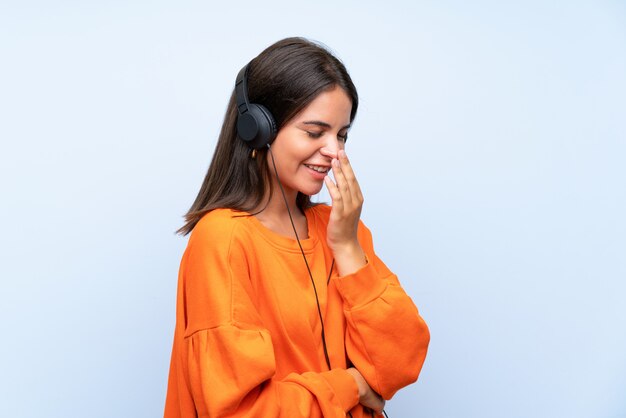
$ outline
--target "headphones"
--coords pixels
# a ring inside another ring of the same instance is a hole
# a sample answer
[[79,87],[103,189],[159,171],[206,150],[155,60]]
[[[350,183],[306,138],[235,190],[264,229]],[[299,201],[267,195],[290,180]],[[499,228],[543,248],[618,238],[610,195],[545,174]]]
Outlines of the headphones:
[[246,64],[239,72],[236,79],[235,90],[237,108],[238,112],[237,125],[237,134],[251,149],[259,149],[267,147],[276,138],[277,130],[275,119],[267,108],[259,104],[249,103],[247,87],[247,80],[249,64]]

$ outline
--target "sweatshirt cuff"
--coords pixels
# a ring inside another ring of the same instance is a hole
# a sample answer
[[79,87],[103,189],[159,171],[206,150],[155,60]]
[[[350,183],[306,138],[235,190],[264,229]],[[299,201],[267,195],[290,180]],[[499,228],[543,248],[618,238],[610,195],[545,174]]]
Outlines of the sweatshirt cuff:
[[388,284],[385,280],[381,279],[377,273],[372,263],[368,261],[365,266],[353,273],[342,277],[336,277],[332,279],[335,283],[337,288],[345,303],[347,304],[349,309],[357,308],[365,305],[379,297],[384,291]]
[[321,375],[328,383],[337,397],[343,410],[347,412],[357,405],[359,402],[358,386],[354,378],[344,369],[335,369],[321,373]]

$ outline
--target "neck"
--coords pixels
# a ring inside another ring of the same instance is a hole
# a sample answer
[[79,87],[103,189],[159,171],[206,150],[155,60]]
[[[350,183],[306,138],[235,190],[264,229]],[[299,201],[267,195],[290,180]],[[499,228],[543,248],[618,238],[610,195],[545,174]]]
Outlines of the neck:
[[[273,177],[273,193],[269,196],[269,191],[255,212],[261,210],[265,216],[288,217],[288,212],[287,207],[288,206],[292,216],[297,217],[303,215],[303,214],[297,206],[296,203],[298,192],[294,190],[290,190],[287,188],[284,190],[285,196],[284,198],[279,183]],[[287,205],[285,203],[285,198],[286,198]]]
[[[274,182],[273,192],[271,196],[268,195],[263,201],[253,212],[256,218],[269,229],[281,235],[295,239],[296,237],[293,231],[293,227],[291,223],[289,213],[285,204],[285,200],[277,182]],[[308,229],[305,215],[296,205],[297,191],[286,189],[285,194],[291,215],[299,237],[302,239],[308,238]]]

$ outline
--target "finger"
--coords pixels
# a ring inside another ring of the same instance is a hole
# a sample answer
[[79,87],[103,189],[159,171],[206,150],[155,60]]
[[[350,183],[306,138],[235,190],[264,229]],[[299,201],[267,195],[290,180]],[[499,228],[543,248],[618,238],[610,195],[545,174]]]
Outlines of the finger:
[[345,151],[341,149],[338,154],[339,159],[341,163],[341,167],[345,178],[348,183],[350,191],[352,195],[353,200],[362,202],[363,198],[361,190],[352,167]]
[[343,209],[343,203],[342,196],[337,186],[332,181],[329,176],[324,177],[324,181],[331,197],[332,201],[332,206],[331,213],[336,210],[342,213]]
[[380,404],[374,405],[376,406],[372,408],[377,415],[383,414],[382,413],[385,405],[385,401],[384,400],[379,403]]
[[338,159],[333,159],[332,164],[334,177],[338,188],[342,196],[344,203],[344,207],[350,207],[352,202],[352,195],[349,186],[342,169],[341,164]]
[[382,413],[382,411],[384,408],[385,402],[383,398],[379,395],[376,392],[375,395],[375,404],[373,408],[378,414]]

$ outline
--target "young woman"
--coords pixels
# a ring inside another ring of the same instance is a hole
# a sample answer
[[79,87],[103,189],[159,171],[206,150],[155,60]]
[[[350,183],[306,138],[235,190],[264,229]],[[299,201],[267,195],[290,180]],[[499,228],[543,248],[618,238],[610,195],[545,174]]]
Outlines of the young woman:
[[[344,148],[358,105],[358,94],[343,64],[323,47],[301,38],[287,38],[270,46],[241,70],[228,107],[213,159],[199,193],[179,233],[191,235],[180,265],[175,332],[164,417],[368,417],[381,414],[385,403],[397,390],[416,381],[424,361],[429,341],[429,330],[396,277],[374,253],[371,233],[359,219],[364,198]],[[311,204],[310,196],[319,192],[325,183],[332,200],[332,206]],[[332,169],[334,181],[327,176]]]

